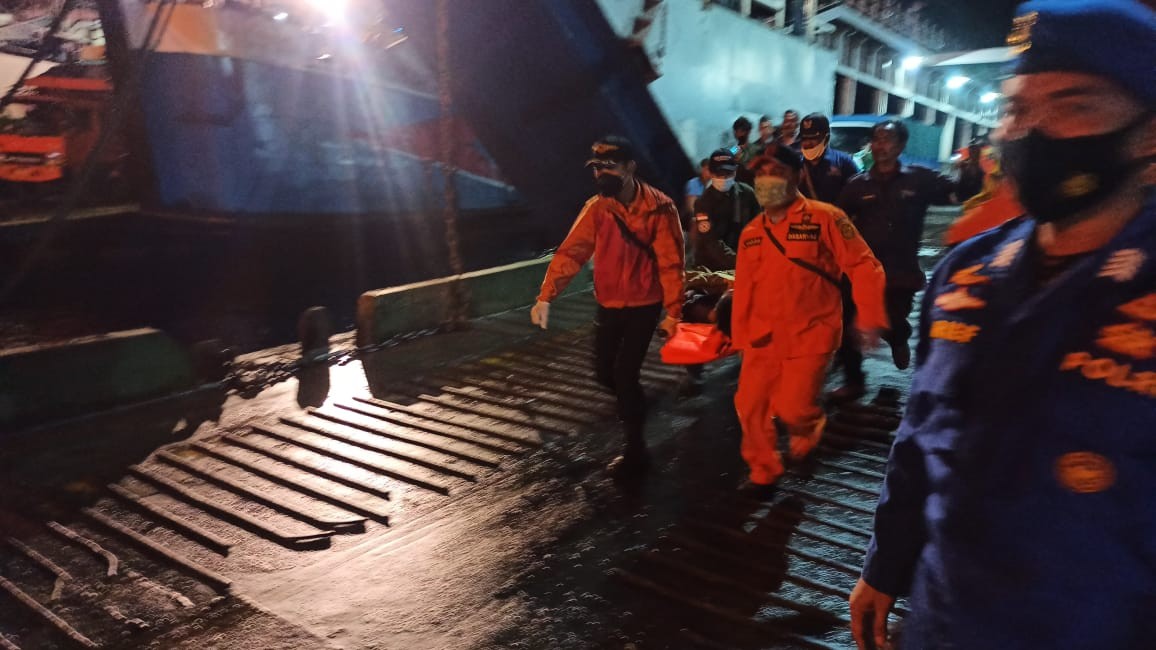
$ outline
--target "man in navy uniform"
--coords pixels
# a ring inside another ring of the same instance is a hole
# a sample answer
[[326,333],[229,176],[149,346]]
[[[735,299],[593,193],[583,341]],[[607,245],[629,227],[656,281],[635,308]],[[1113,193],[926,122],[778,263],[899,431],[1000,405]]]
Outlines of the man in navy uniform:
[[[953,203],[955,184],[953,180],[928,168],[903,164],[900,157],[905,149],[909,135],[906,127],[901,121],[887,120],[874,125],[871,132],[871,147],[874,163],[870,170],[854,177],[846,185],[836,203],[852,220],[876,256],[884,266],[887,276],[885,298],[891,330],[883,337],[889,343],[896,368],[906,369],[910,362],[909,340],[912,330],[909,320],[915,294],[924,287],[925,279],[918,257],[927,209],[932,204]],[[846,331],[838,355],[845,377],[845,385],[829,396],[836,402],[856,400],[865,393],[865,377],[862,367],[863,357],[852,331]],[[853,310],[847,316],[853,318]]]
[[807,198],[833,204],[837,201],[844,187],[860,170],[850,154],[830,147],[830,121],[823,113],[812,113],[802,119],[799,134],[800,150],[805,160],[800,190]]
[[897,595],[911,595],[900,641],[901,648],[1120,650],[1156,647],[1156,10],[1136,0],[1035,0],[1022,6],[1008,43],[1020,51],[1015,76],[1004,84],[1009,109],[1003,122],[1003,164],[1029,214],[959,245],[937,268],[923,300],[914,382],[890,458],[862,577],[851,596],[852,627],[861,648],[886,642],[886,617]]

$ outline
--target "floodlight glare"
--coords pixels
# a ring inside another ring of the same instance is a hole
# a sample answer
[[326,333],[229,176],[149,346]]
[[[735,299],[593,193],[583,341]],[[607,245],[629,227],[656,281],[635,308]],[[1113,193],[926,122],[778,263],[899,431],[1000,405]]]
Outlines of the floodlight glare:
[[971,78],[961,75],[957,75],[948,79],[946,83],[946,87],[951,90],[957,90],[961,88],[969,82]]
[[980,98],[980,102],[984,104],[989,104],[997,100],[1001,95],[1000,93],[990,91],[983,94]]
[[903,69],[908,71],[917,69],[922,66],[924,58],[920,56],[909,56],[904,58],[901,65]]

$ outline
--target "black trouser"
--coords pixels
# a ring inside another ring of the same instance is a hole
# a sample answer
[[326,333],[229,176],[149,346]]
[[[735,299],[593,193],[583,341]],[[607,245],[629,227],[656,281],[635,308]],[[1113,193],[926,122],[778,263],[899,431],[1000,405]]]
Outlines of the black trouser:
[[642,450],[645,446],[643,433],[647,408],[645,397],[640,381],[640,371],[659,320],[662,304],[637,307],[611,308],[598,306],[595,333],[595,369],[598,382],[616,395],[619,418],[624,421],[627,449]]
[[[862,368],[863,356],[858,343],[854,326],[857,311],[852,298],[850,284],[845,277],[842,283],[844,332],[841,346],[838,352],[838,358],[843,366],[844,377],[847,384],[863,384],[866,378]],[[909,319],[916,290],[912,289],[886,287],[884,295],[885,309],[892,328],[881,337],[893,347],[897,342],[908,341],[913,332]]]

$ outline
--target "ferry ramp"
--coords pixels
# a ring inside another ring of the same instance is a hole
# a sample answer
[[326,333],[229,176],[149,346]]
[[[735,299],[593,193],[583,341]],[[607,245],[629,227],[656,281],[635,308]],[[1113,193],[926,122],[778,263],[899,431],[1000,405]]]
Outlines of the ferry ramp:
[[[834,412],[814,461],[790,469],[773,501],[746,501],[733,490],[745,474],[738,452],[740,433],[731,402],[738,371],[735,359],[708,368],[705,394],[688,400],[674,397],[684,372],[659,363],[656,343],[642,374],[655,411],[647,433],[656,459],[653,473],[638,484],[615,484],[602,470],[621,442],[611,398],[592,380],[590,338],[595,303],[588,292],[563,299],[552,310],[553,329],[546,333],[530,326],[525,308],[472,321],[467,331],[420,337],[288,375],[289,349],[265,351],[240,363],[252,390],[203,394],[179,404],[5,438],[0,454],[4,532],[0,552],[0,635],[6,647],[311,648],[665,648],[851,648],[845,601],[860,568],[891,435],[899,421],[900,401],[858,405]],[[907,383],[880,352],[867,362],[874,388]]]

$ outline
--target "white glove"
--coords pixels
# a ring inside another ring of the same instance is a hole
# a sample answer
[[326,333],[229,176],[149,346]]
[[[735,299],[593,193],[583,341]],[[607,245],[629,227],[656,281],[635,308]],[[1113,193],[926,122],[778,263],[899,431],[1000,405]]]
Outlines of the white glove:
[[549,316],[550,303],[542,301],[537,301],[531,310],[530,315],[532,323],[539,326],[543,330],[547,329]]

